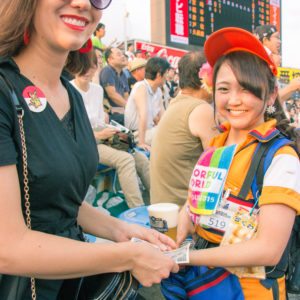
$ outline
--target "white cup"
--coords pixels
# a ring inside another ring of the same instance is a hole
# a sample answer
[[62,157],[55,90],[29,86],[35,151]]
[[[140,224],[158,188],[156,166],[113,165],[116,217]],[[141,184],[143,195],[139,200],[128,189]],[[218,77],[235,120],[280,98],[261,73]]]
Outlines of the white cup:
[[149,215],[151,228],[152,228],[171,237],[174,240],[176,240],[178,220],[179,208],[180,207],[176,204],[172,203],[156,203],[158,204],[153,204],[147,207],[147,208]]

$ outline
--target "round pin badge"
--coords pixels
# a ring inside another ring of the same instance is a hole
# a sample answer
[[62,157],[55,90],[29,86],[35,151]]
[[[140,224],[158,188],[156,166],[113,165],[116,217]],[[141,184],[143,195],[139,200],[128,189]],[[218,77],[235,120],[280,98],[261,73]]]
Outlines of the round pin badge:
[[22,94],[30,110],[38,113],[44,111],[47,105],[47,100],[43,92],[38,87],[34,86],[28,86],[23,90],[23,94]]

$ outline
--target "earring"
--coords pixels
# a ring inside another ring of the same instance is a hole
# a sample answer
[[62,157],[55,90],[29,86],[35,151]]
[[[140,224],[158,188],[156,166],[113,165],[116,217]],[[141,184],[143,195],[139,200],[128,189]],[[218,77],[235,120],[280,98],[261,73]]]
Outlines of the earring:
[[24,32],[23,39],[24,45],[26,46],[28,45],[30,40],[30,36],[28,28],[26,28]]
[[269,115],[273,115],[276,111],[276,107],[273,105],[268,105],[266,109],[267,114]]
[[83,46],[83,47],[78,50],[80,53],[86,53],[91,51],[93,46],[92,43],[92,41],[90,37]]

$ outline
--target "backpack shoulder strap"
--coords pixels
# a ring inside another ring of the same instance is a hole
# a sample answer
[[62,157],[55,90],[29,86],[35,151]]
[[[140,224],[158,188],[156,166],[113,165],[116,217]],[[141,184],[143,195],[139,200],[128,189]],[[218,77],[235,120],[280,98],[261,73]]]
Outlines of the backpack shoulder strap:
[[242,186],[238,195],[238,198],[245,199],[246,199],[247,196],[251,187],[252,182],[253,182],[257,169],[262,158],[267,149],[267,147],[266,143],[259,143],[254,153],[253,157],[251,161],[250,167],[244,181]]
[[276,152],[281,148],[284,146],[292,144],[292,141],[288,139],[281,135],[278,136],[278,137],[271,140],[269,145],[266,152],[264,154],[261,158],[255,175],[252,182],[251,186],[252,192],[255,198],[261,194],[263,183],[264,176],[272,161]]
[[278,149],[284,146],[284,145],[291,144],[291,141],[281,135],[278,135],[271,140],[267,142],[262,143],[260,142],[257,147],[255,151],[252,159],[251,164],[245,179],[238,195],[238,197],[245,200],[251,188],[255,201],[261,193],[263,182],[264,175],[270,164],[274,156]]

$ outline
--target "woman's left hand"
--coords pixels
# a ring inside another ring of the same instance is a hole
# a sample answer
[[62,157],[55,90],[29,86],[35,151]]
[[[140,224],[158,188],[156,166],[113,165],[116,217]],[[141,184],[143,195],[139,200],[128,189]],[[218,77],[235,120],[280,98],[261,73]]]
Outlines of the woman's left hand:
[[134,224],[126,224],[122,233],[117,239],[118,242],[122,242],[130,240],[134,237],[148,242],[157,246],[163,251],[171,250],[176,248],[176,242],[164,234],[161,233],[153,229],[147,228]]

